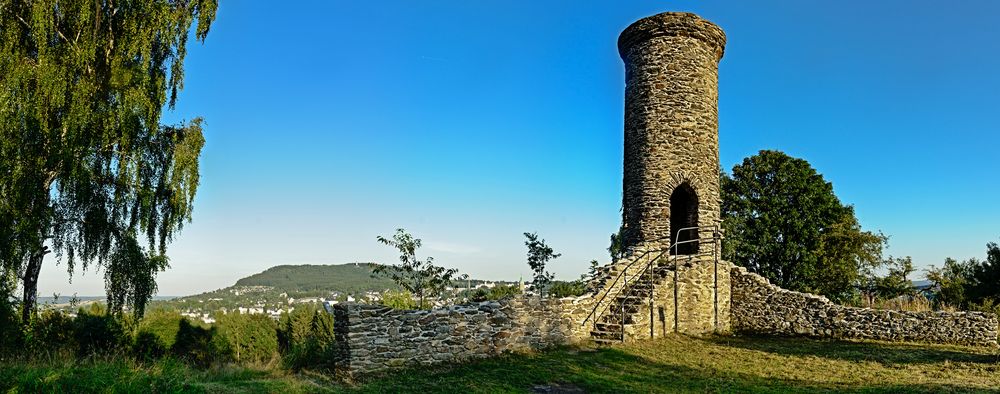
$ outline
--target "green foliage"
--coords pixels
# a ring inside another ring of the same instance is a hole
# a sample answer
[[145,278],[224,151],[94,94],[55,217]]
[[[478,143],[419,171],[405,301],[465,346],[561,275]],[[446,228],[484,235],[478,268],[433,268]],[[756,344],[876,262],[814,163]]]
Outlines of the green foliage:
[[33,352],[46,353],[50,354],[64,352],[76,353],[77,346],[76,341],[76,332],[78,327],[72,318],[65,313],[47,310],[41,313],[37,318],[32,320],[26,334],[26,345]]
[[279,348],[282,353],[290,353],[303,346],[307,340],[311,326],[312,318],[316,311],[313,307],[298,307],[290,312],[282,313],[281,317],[278,324],[277,333]]
[[7,301],[10,294],[0,287],[0,316],[0,359],[6,354],[10,354],[18,350],[24,343],[24,334],[21,323],[13,303]]
[[296,370],[307,368],[318,370],[332,370],[337,360],[337,351],[335,347],[335,341],[333,327],[333,316],[323,311],[318,311],[314,314],[310,327],[310,331],[304,347],[298,348],[290,354],[291,366]]
[[216,325],[218,329],[215,336],[216,342],[215,348],[219,349],[221,354],[230,356],[237,362],[259,363],[269,361],[278,355],[278,340],[276,334],[277,325],[269,316],[257,314],[248,314],[230,313],[218,317]]
[[621,258],[623,258],[625,253],[625,249],[622,244],[621,229],[617,232],[610,235],[610,244],[607,249],[612,260],[612,261],[616,261]]
[[567,297],[577,297],[586,293],[587,289],[586,282],[579,280],[574,281],[553,281],[549,289],[549,296],[560,298]]
[[382,293],[382,297],[381,304],[394,309],[403,310],[408,310],[417,309],[419,305],[413,298],[413,295],[407,291],[401,291],[389,290]]
[[160,309],[156,309],[145,315],[139,322],[137,331],[139,335],[146,334],[153,335],[166,349],[172,347],[180,329],[183,320],[187,320],[179,312]]
[[933,297],[936,304],[950,305],[972,310],[992,310],[996,301],[1000,300],[1000,246],[992,242],[987,244],[987,256],[985,260],[973,258],[962,263],[950,258],[946,259],[943,267],[939,268],[932,266],[926,270],[927,279],[932,282]]
[[539,239],[536,233],[530,233],[524,232],[526,239],[525,244],[528,249],[527,254],[527,261],[529,266],[533,272],[533,279],[532,283],[540,295],[544,295],[549,284],[553,278],[552,274],[546,271],[546,266],[547,262],[561,256],[545,243],[544,239]]
[[982,261],[973,258],[969,263],[972,268],[972,273],[967,290],[968,297],[970,301],[980,303],[987,299],[991,299],[996,300],[1000,299],[1000,246],[992,242],[987,244],[987,255],[986,260]]
[[382,265],[372,264],[373,270],[372,276],[388,277],[399,286],[413,294],[418,298],[418,306],[422,309],[427,307],[426,298],[441,295],[454,279],[465,279],[466,275],[456,276],[458,269],[448,269],[433,265],[433,257],[428,257],[424,260],[419,260],[416,255],[416,251],[421,245],[421,240],[415,238],[403,229],[398,229],[391,239],[380,236],[377,237],[378,242],[396,249],[400,254],[401,264],[391,265]]
[[318,369],[332,369],[336,357],[334,345],[333,316],[321,309],[305,308],[296,308],[293,312],[283,314],[278,326],[277,337],[281,351],[285,356],[285,364],[296,371],[303,368]]
[[589,264],[588,269],[588,273],[581,275],[580,281],[586,282],[591,281],[596,279],[600,272],[600,268],[599,264],[597,260],[592,260]]
[[213,340],[216,334],[217,327],[203,327],[192,324],[188,319],[184,319],[179,322],[178,332],[169,353],[196,366],[205,367],[209,365],[219,357],[224,355],[221,350],[216,348],[216,342]]
[[522,293],[519,286],[515,285],[506,285],[500,284],[488,289],[482,288],[477,288],[476,290],[472,291],[469,297],[469,301],[473,302],[494,301],[513,297]]
[[911,258],[908,256],[904,258],[888,258],[884,264],[890,269],[886,276],[874,278],[874,294],[883,299],[891,299],[903,296],[914,296],[916,292],[912,282],[908,278],[915,270],[913,266]]
[[140,360],[149,361],[155,360],[163,357],[167,351],[167,346],[155,335],[149,332],[139,332],[136,337],[135,341],[132,348],[132,355]]
[[731,178],[723,173],[721,181],[723,226],[726,234],[723,246],[723,257],[769,279],[774,283],[787,289],[822,294],[838,301],[850,298],[866,273],[881,263],[881,252],[886,241],[886,236],[864,231],[859,226],[852,207],[842,204],[833,192],[833,187],[804,160],[790,157],[781,152],[764,150],[735,166]]
[[943,267],[939,268],[932,265],[926,271],[926,277],[931,283],[934,301],[937,306],[946,305],[960,307],[966,305],[966,288],[973,279],[973,264],[975,260],[960,262],[951,258],[946,258]]
[[[152,279],[165,263],[162,259],[168,242],[190,217],[199,180],[199,156],[204,143],[200,118],[186,124],[160,125],[162,109],[174,107],[178,91],[183,85],[183,64],[189,32],[194,24],[195,39],[204,40],[216,15],[217,0],[155,0],[123,4],[82,0],[5,1],[0,18],[0,116],[0,210],[0,279],[21,278],[24,305],[22,321],[25,325],[34,310],[40,267],[51,246],[73,274],[76,263],[105,265],[110,305],[116,314],[126,304],[140,312],[155,287]],[[138,246],[142,238],[147,248]]]
[[77,354],[82,357],[97,354],[109,354],[121,352],[130,342],[121,320],[114,315],[104,314],[79,313],[74,320],[75,330],[75,341],[77,345]]

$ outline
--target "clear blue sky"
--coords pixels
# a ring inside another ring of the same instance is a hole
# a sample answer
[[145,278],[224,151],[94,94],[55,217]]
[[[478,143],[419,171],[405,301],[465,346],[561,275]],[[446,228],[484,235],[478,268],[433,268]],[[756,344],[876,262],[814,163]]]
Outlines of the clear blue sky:
[[[707,2],[703,1],[593,2],[561,1],[296,2],[294,7],[267,1],[223,1],[206,43],[190,45],[184,90],[170,120],[205,116],[207,142],[193,221],[170,248],[173,268],[160,276],[160,295],[184,295],[228,286],[238,278],[279,264],[393,261],[394,253],[374,240],[402,226],[425,240],[424,254],[476,277],[502,279],[528,277],[522,231],[538,231],[562,256],[550,265],[560,279],[583,274],[590,259],[606,260],[607,237],[620,223],[623,98],[623,67],[615,46],[618,33],[636,19],[663,11],[692,11],[720,25],[730,38],[720,68],[721,163],[727,169],[761,149],[777,149],[808,160],[827,178],[843,202],[854,205],[863,227],[889,234],[891,255],[912,255],[920,268],[946,258],[983,257],[987,241],[1000,240],[1000,159],[1000,3],[988,1]],[[89,272],[68,283],[64,268],[49,261],[43,271],[40,294],[103,294],[102,273]]]

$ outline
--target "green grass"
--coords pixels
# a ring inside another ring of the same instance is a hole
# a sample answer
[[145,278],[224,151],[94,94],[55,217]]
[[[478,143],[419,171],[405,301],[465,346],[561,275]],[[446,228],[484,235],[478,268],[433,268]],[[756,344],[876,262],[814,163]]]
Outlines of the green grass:
[[277,392],[285,394],[312,392],[529,392],[537,385],[555,385],[592,392],[830,392],[1000,392],[1000,361],[994,349],[873,342],[854,342],[799,339],[725,337],[704,338],[670,337],[662,340],[605,348],[569,348],[531,354],[508,355],[464,364],[405,370],[360,378],[350,383],[340,383],[326,374],[310,373],[294,374],[274,368],[225,367],[199,371],[169,359],[150,365],[119,361],[59,362],[18,364],[8,362],[0,364],[0,392]]

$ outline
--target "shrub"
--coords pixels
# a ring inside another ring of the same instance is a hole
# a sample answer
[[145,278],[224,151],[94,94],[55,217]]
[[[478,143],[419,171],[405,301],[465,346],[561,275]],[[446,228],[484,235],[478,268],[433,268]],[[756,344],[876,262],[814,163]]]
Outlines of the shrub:
[[521,294],[521,290],[519,286],[515,285],[497,285],[490,289],[487,297],[491,300],[498,300],[512,297],[516,295]]
[[233,313],[221,316],[217,319],[218,335],[216,336],[217,348],[222,349],[224,354],[230,355],[236,362],[266,362],[272,360],[278,353],[278,342],[276,334],[276,324],[268,315],[257,315]]
[[550,286],[548,293],[551,297],[559,298],[566,297],[575,297],[585,294],[587,289],[586,284],[582,281],[572,281],[568,282],[564,281],[554,281]]
[[387,290],[382,295],[382,305],[395,309],[402,310],[408,310],[417,309],[418,305],[417,301],[413,299],[412,293],[405,290]]
[[121,350],[130,342],[121,320],[112,315],[102,314],[93,314],[81,311],[74,321],[75,331],[75,339],[77,346],[77,354],[81,357],[98,354],[110,354]]
[[181,321],[186,319],[177,312],[159,309],[147,312],[138,324],[138,335],[145,334],[153,335],[165,348],[171,348],[179,332]]
[[333,316],[323,310],[317,310],[313,312],[309,328],[302,343],[292,347],[286,356],[286,362],[292,369],[297,370],[307,367],[314,369],[332,369],[337,356],[333,328]]
[[9,297],[9,293],[0,286],[0,355],[7,354],[13,354],[16,350],[22,346],[24,340],[23,333],[21,329],[21,323],[18,312]]
[[184,360],[197,366],[207,366],[217,359],[223,359],[226,355],[214,346],[217,342],[213,341],[217,331],[215,327],[211,327],[207,328],[194,325],[187,319],[182,319],[179,323],[177,334],[173,344],[170,348],[170,353]]
[[300,306],[289,312],[282,313],[277,330],[277,335],[279,350],[283,353],[292,353],[296,348],[304,345],[310,329],[313,314],[315,309],[308,306]]
[[469,300],[472,302],[481,302],[491,300],[499,300],[512,297],[521,293],[520,287],[515,285],[497,285],[490,289],[480,288],[473,290],[469,296]]
[[483,302],[489,300],[489,293],[486,289],[480,288],[476,288],[469,296],[469,300],[472,302]]
[[[50,310],[45,310],[38,317],[31,322],[30,328],[27,334],[27,343],[31,352],[35,353],[40,352],[50,353],[67,352],[71,353],[76,351],[76,329],[74,320],[64,313]],[[18,334],[21,335],[20,329],[17,329]]]
[[151,332],[139,332],[136,337],[132,350],[135,357],[142,360],[151,361],[163,357],[166,353],[167,348],[161,339]]

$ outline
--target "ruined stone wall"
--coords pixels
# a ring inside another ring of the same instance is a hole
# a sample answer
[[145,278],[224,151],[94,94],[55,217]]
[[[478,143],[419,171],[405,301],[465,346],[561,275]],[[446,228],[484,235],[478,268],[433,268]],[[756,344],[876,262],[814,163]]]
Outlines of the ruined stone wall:
[[492,356],[506,352],[538,349],[579,342],[589,337],[589,327],[582,324],[583,320],[593,307],[590,295],[578,298],[546,299],[523,297],[429,310],[394,310],[383,306],[348,303],[334,305],[336,343],[340,359],[339,368],[350,373],[367,373],[396,367],[431,364]]
[[722,56],[725,43],[725,35],[719,27],[693,14],[685,13],[663,13],[639,20],[628,27],[619,37],[618,46],[626,70],[624,137],[623,238],[626,247],[670,236],[670,196],[677,187],[687,182],[694,189],[698,202],[698,226],[714,226],[720,222],[718,127],[718,63]]
[[976,312],[915,312],[848,307],[835,304],[821,296],[786,290],[771,284],[764,278],[741,267],[733,267],[731,271],[732,293],[731,328],[737,332],[760,334],[884,340],[996,346],[998,321],[995,314]]

